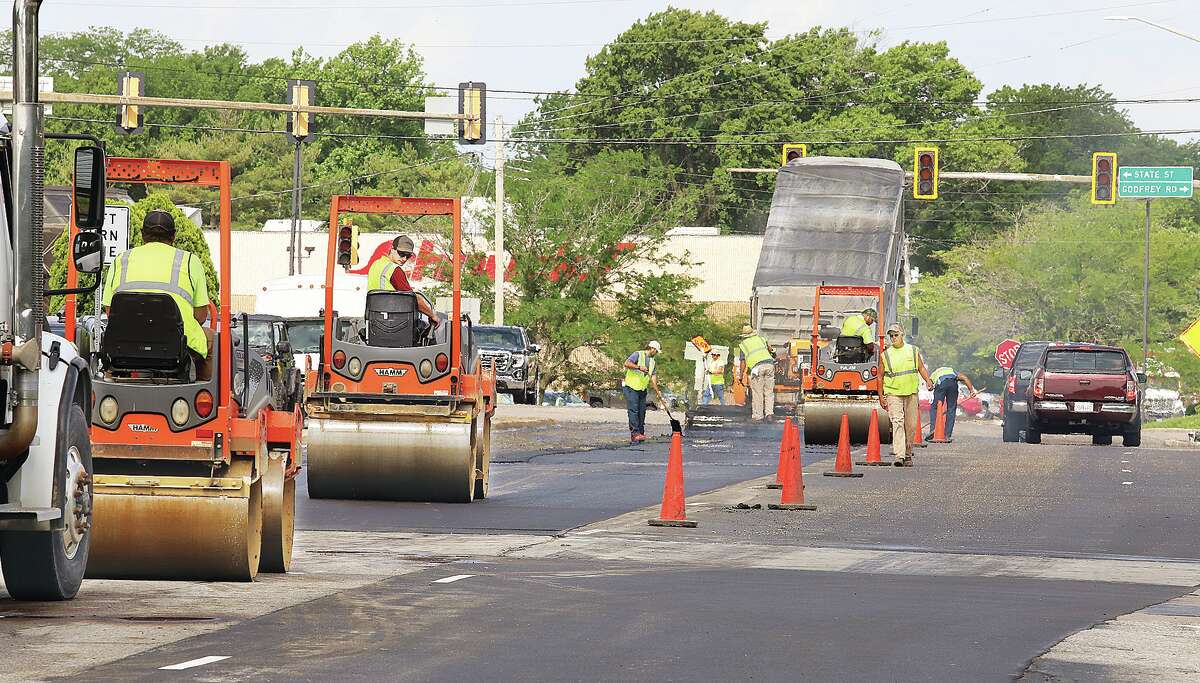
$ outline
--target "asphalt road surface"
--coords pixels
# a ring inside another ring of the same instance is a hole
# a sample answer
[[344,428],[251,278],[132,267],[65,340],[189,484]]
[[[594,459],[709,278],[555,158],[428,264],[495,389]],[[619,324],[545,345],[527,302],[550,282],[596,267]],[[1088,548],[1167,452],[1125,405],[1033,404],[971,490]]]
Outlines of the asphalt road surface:
[[[1190,593],[1200,581],[1195,451],[1090,446],[1084,439],[1062,439],[1039,446],[999,443],[998,427],[961,424],[955,443],[918,450],[916,468],[873,468],[861,479],[826,478],[834,449],[809,446],[804,451],[806,496],[818,511],[785,513],[738,509],[736,503],[763,504],[779,494],[761,487],[778,458],[779,427],[689,432],[684,449],[689,518],[700,521],[698,530],[660,529],[644,525],[661,495],[668,446],[665,438],[640,447],[542,448],[535,437],[495,454],[491,498],[469,505],[308,500],[301,481],[297,525],[333,547],[352,540],[375,549],[360,562],[439,544],[454,544],[418,568],[277,609],[79,672],[71,680],[326,681],[562,680],[1011,681],[1057,643],[1094,625]],[[1118,680],[1114,673],[1082,666],[1073,680]]]

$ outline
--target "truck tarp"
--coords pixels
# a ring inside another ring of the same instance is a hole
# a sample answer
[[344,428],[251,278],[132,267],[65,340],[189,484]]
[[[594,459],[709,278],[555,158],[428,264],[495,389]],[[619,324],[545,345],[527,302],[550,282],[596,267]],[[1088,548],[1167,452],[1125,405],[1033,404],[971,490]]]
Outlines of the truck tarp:
[[[793,337],[807,338],[812,332],[811,312],[815,285],[839,285],[881,286],[885,288],[885,323],[896,320],[896,297],[902,257],[904,172],[899,165],[889,160],[830,157],[809,157],[794,161],[779,170],[762,248],[755,275],[752,311],[755,326],[776,346]],[[844,314],[874,305],[868,298],[842,297],[822,299],[822,324],[839,326]]]

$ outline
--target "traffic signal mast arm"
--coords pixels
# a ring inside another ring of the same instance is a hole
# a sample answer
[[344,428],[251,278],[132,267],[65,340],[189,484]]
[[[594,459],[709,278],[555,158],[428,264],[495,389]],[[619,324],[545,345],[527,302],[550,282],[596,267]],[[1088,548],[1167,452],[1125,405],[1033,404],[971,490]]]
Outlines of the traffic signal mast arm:
[[[41,92],[38,96],[39,101],[46,103],[85,104],[119,106],[176,107],[238,111],[264,111],[386,118],[430,119],[460,121],[473,121],[475,117],[456,113],[418,112],[397,110],[318,106],[311,106],[298,103],[293,104],[237,101],[130,96],[78,93]],[[0,101],[12,102],[12,91],[0,91]]]
[[[1092,181],[1092,176],[1088,175],[1043,174],[1029,173],[987,172],[951,172],[943,171],[938,174],[941,179],[962,180],[979,180],[1064,183],[1090,185]],[[731,173],[777,173],[780,169],[774,168],[739,167],[727,169]],[[1200,188],[1200,180],[1193,180],[1193,187]],[[912,179],[913,174],[906,171],[906,178]]]

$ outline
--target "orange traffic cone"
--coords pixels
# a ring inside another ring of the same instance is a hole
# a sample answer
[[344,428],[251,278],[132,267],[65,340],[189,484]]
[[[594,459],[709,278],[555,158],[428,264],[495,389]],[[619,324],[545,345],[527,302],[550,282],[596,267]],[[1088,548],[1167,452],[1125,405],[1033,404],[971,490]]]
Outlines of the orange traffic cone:
[[925,448],[928,444],[923,441],[923,428],[921,420],[921,410],[918,403],[918,408],[916,414],[916,426],[915,435],[913,439],[913,447],[918,448]]
[[881,450],[880,437],[878,425],[878,409],[872,409],[871,420],[869,427],[866,456],[866,461],[857,462],[858,465],[871,466],[880,466],[884,465],[881,459]]
[[768,504],[768,509],[777,510],[815,510],[817,506],[804,504],[804,487],[801,456],[802,448],[797,427],[793,427],[792,437],[789,441],[783,470],[781,498],[779,504]]
[[784,472],[787,466],[786,462],[789,450],[795,441],[795,436],[793,430],[796,428],[789,415],[785,421],[782,434],[776,476],[775,482],[767,484],[765,488],[772,489],[778,489],[782,488]]
[[854,472],[850,453],[849,426],[848,415],[843,412],[840,428],[838,448],[834,471],[825,471],[823,476],[846,477],[863,477],[862,473]]
[[680,432],[673,431],[664,489],[660,518],[649,520],[648,524],[652,526],[696,528],[698,522],[686,520],[682,452],[682,436]]
[[946,412],[947,401],[943,401],[938,404],[934,433],[930,443],[949,443],[953,440],[947,438],[945,433],[946,421],[947,417]]

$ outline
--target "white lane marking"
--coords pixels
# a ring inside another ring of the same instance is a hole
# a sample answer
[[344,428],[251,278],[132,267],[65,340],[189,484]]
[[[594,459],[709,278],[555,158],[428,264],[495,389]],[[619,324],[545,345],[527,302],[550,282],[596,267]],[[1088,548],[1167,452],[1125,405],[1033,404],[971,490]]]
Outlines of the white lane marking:
[[464,579],[472,577],[476,575],[463,574],[465,575],[455,575],[435,580],[431,583],[446,584],[456,582]]
[[605,529],[590,529],[587,530],[575,532],[571,535],[582,536],[591,535],[608,531]]
[[229,658],[229,656],[207,656],[201,658],[195,659],[172,665],[161,667],[158,670],[183,670],[221,661]]
[[1129,461],[1127,460],[1122,460],[1121,459],[1120,464],[1129,464]]
[[1133,482],[1131,481],[1124,481],[1120,483],[1123,485],[1132,485]]
[[1128,469],[1122,469],[1121,472],[1124,473],[1132,473],[1132,470]]

